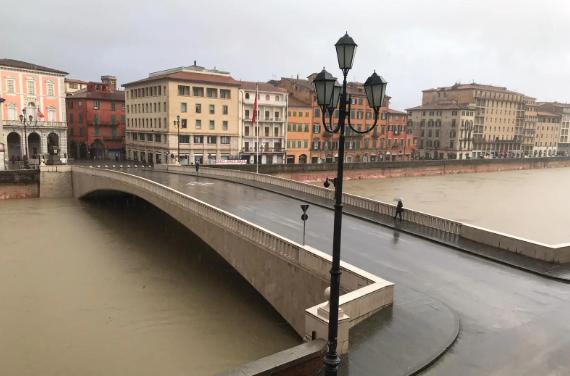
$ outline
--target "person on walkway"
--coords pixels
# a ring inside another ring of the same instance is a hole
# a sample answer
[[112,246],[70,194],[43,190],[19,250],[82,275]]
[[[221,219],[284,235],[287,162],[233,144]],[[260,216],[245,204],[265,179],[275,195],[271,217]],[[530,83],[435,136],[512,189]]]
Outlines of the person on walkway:
[[196,175],[199,176],[200,162],[198,161],[196,161],[195,165]]
[[403,213],[403,203],[401,199],[399,199],[396,207],[396,211],[394,216],[394,220],[396,220],[398,216],[399,218],[401,223],[403,219],[402,217]]

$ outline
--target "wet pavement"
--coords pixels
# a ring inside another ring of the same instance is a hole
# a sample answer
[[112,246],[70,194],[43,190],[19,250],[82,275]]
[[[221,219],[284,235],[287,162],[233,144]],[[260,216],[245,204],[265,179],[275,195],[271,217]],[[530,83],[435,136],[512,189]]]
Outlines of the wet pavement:
[[[387,320],[378,319],[359,327],[364,333],[357,334],[353,344],[361,337],[363,345],[354,347],[348,363],[351,375],[380,374],[404,374],[396,365],[388,369],[378,355],[393,350],[393,354],[412,354],[433,349],[434,345],[449,333],[454,321],[451,316],[444,320],[449,324],[429,329],[429,317],[438,309],[428,310],[430,297],[435,302],[442,302],[453,310],[460,319],[461,332],[453,347],[424,374],[433,375],[570,375],[570,319],[570,288],[565,284],[478,257],[361,219],[344,215],[342,257],[346,261],[396,283],[396,302],[392,314],[392,321],[411,323],[419,317],[425,320],[422,325],[411,325],[391,338],[391,342],[379,340],[377,348],[366,346],[370,339],[385,334]],[[274,193],[242,185],[215,180],[160,172],[138,170],[138,174],[189,194],[296,241],[300,241],[302,233],[300,201]],[[332,210],[312,205],[308,211],[307,244],[327,252],[332,248]],[[414,306],[415,318],[401,312],[413,294],[419,294],[428,300]],[[416,331],[424,326],[427,334]]]

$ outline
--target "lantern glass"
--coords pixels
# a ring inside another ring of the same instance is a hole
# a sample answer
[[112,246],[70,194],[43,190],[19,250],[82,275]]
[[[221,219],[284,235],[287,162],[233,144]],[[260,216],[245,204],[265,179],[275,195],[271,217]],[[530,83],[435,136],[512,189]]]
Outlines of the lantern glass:
[[342,88],[342,86],[337,82],[336,82],[333,88],[331,102],[329,108],[331,112],[338,107],[338,105]]
[[378,109],[382,106],[385,94],[387,83],[382,77],[378,75],[374,72],[366,81],[364,84],[364,88],[369,106],[373,109]]
[[339,67],[342,71],[348,70],[352,68],[354,58],[357,45],[351,37],[347,33],[342,37],[341,37],[335,45]]
[[313,82],[317,98],[317,104],[321,107],[326,108],[330,107],[333,93],[334,87],[336,80],[333,76],[324,69],[314,78]]

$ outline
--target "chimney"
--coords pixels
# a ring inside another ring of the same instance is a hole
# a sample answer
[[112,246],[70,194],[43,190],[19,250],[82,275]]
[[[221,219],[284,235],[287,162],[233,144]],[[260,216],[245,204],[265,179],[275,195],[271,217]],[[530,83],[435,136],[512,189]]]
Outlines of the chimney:
[[105,76],[101,76],[101,82],[109,88],[109,91],[116,91],[116,77],[111,75],[103,75]]

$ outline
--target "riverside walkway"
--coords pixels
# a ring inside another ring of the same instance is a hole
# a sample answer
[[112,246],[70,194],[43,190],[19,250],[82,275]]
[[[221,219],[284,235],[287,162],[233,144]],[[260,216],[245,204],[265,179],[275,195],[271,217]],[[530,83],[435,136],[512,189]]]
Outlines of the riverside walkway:
[[[453,333],[454,316],[445,314],[446,306],[450,307],[459,319],[462,332],[451,349],[424,374],[446,375],[517,374],[517,375],[570,374],[570,322],[566,319],[570,308],[570,290],[566,284],[475,256],[355,217],[345,216],[343,222],[342,259],[396,283],[396,295],[394,307],[390,313],[384,312],[356,327],[351,335],[352,349],[344,371],[352,375],[388,374],[393,375],[406,374],[421,362],[430,360],[426,350],[445,343],[443,338]],[[301,240],[300,205],[304,201],[243,185],[200,177],[146,170],[129,170],[133,173],[181,191],[293,240]],[[308,212],[307,243],[327,252],[332,248],[333,211],[313,204]],[[389,335],[391,342],[381,340]],[[407,357],[410,363],[402,365]]]

